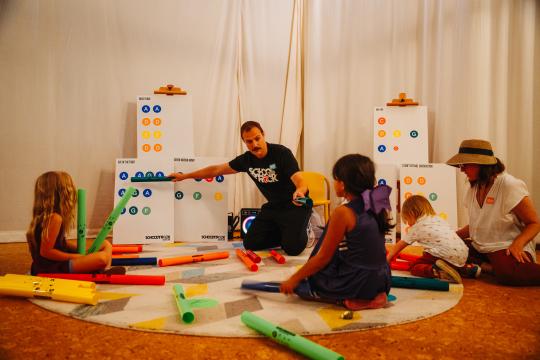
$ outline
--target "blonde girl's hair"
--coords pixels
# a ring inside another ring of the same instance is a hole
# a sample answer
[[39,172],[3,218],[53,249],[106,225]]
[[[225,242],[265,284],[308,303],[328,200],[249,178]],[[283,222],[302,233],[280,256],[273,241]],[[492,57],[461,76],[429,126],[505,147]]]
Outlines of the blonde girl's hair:
[[32,254],[36,246],[36,239],[35,232],[37,224],[41,225],[41,240],[47,236],[48,226],[54,212],[58,214],[62,217],[62,223],[64,230],[72,228],[75,222],[75,210],[77,202],[77,192],[71,176],[67,173],[62,171],[51,171],[43,174],[38,177],[35,184],[34,193],[34,200],[32,214],[32,219],[26,234],[27,241]]
[[404,201],[403,206],[402,204],[401,214],[404,220],[412,219],[416,220],[423,216],[429,215],[432,216],[436,214],[433,208],[430,203],[425,197],[418,195],[413,195]]

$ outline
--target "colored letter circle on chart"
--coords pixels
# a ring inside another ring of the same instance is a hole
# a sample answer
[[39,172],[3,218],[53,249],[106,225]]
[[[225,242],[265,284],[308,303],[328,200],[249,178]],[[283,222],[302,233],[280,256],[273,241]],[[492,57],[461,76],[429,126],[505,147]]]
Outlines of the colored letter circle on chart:
[[150,125],[151,122],[149,118],[143,118],[142,121],[143,126],[147,126]]
[[417,180],[418,184],[421,185],[425,185],[426,183],[426,179],[424,177],[420,176]]
[[379,130],[378,132],[378,136],[381,137],[385,137],[386,135],[386,131],[384,130]]
[[143,144],[142,146],[142,150],[145,152],[149,152],[151,148],[152,147],[148,144]]
[[439,214],[439,218],[440,217],[445,220],[449,219],[448,218],[448,215],[446,213],[442,212]]
[[124,194],[126,190],[124,188],[120,188],[122,189],[119,189],[118,194],[121,198]]
[[129,213],[132,215],[136,215],[138,211],[138,208],[135,206],[131,206],[129,209]]
[[216,192],[214,195],[215,200],[219,201],[223,199],[223,194],[220,192]]
[[143,192],[143,196],[148,198],[149,197],[152,195],[152,190],[150,189],[144,189]]
[[193,194],[193,198],[196,200],[200,200],[202,198],[202,194],[200,192],[196,192]]
[[378,151],[381,152],[381,153],[386,151],[386,146],[384,145],[379,145],[378,147]]
[[393,132],[393,136],[397,138],[401,136],[401,132],[400,130],[396,130]]
[[154,118],[153,122],[155,126],[160,126],[162,122],[160,118]]
[[157,171],[155,175],[155,176],[159,177],[163,177],[165,176],[164,172],[160,171]]
[[209,183],[213,181],[213,178],[209,177],[211,178],[205,178],[205,181]]
[[160,152],[162,149],[162,145],[160,144],[156,144],[154,145],[154,149],[156,152]]
[[158,139],[161,138],[162,134],[161,131],[154,131],[154,138]]
[[179,191],[175,192],[175,197],[177,200],[181,200],[184,196],[184,195],[182,191]]
[[203,180],[198,178],[197,178],[193,179],[197,182],[201,182]]
[[404,183],[408,185],[412,184],[412,178],[410,176],[406,176],[403,181],[404,181]]
[[386,185],[387,183],[385,179],[379,179],[378,181],[378,185]]
[[126,210],[126,208],[124,207],[121,212],[122,215],[125,214]]
[[430,193],[429,195],[429,199],[432,201],[436,201],[438,197],[436,193]]
[[139,193],[139,191],[140,190],[136,189],[135,190],[133,193],[132,197],[138,197]]
[[143,207],[142,211],[141,209],[142,214],[147,215],[149,215],[151,213],[151,209],[148,207]]
[[119,178],[122,180],[126,180],[128,177],[128,173],[126,172],[122,172],[119,174]]
[[413,129],[410,133],[410,135],[413,139],[414,138],[418,137],[419,133],[418,135],[418,131],[414,130]]
[[380,125],[384,125],[386,123],[386,119],[383,117],[379,117],[381,118],[377,118],[379,119],[377,120]]
[[148,177],[154,177],[154,173],[151,171],[147,171],[149,172],[146,172],[145,176]]
[[150,132],[148,131],[143,131],[142,134],[142,138],[147,139],[150,137]]
[[156,114],[157,113],[161,112],[161,106],[159,105],[155,105],[153,106],[153,110]]
[[150,106],[146,105],[143,105],[142,108],[143,113],[148,113],[150,110]]
[[219,184],[220,183],[224,181],[224,176],[220,175],[219,174],[216,178],[216,180]]
[[399,149],[399,147],[398,146],[394,146],[393,149],[394,151],[398,151]]
[[407,199],[411,197],[412,195],[412,193],[410,192],[406,192],[404,195],[405,199]]
[[144,173],[140,171],[139,171],[135,173],[135,177],[141,178],[144,177]]

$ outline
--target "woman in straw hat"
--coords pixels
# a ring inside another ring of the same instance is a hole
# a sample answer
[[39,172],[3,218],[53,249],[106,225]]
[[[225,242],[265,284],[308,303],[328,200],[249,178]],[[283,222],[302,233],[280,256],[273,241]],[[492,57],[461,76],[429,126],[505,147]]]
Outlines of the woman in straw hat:
[[525,183],[504,171],[506,166],[494,155],[490,142],[483,140],[472,139],[463,141],[457,154],[447,161],[448,165],[457,166],[466,175],[471,186],[465,198],[465,204],[469,212],[469,224],[456,232],[463,239],[471,238],[471,242],[466,241],[470,248],[469,262],[482,263],[483,270],[491,270],[499,282],[508,285],[540,285],[540,264],[536,263],[536,248],[534,238],[540,231],[540,223]]

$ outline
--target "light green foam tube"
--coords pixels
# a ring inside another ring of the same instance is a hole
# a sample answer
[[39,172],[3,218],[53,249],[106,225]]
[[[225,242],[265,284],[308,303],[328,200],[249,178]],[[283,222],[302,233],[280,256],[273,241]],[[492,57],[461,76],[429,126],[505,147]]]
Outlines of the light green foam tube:
[[79,254],[84,255],[86,254],[86,189],[78,189],[77,196],[77,250]]
[[339,360],[344,360],[343,356],[335,352],[305,338],[301,336],[281,328],[259,317],[248,311],[244,311],[241,316],[241,321],[249,327],[279,343],[292,349],[311,359],[320,360],[334,359]]
[[116,222],[122,211],[127,204],[130,199],[135,191],[135,188],[129,187],[124,194],[120,200],[107,219],[104,225],[96,237],[90,248],[88,250],[88,254],[98,251],[105,239],[112,229],[115,222]]
[[176,283],[173,287],[173,291],[175,296],[176,304],[182,320],[186,323],[191,323],[194,319],[194,315],[191,309],[190,303],[185,297],[184,291],[182,286]]

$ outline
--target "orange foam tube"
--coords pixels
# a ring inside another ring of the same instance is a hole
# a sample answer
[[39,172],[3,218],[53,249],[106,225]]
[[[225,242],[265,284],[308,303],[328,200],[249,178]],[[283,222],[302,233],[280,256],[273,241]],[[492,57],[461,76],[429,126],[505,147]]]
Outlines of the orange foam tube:
[[142,246],[138,245],[128,245],[124,246],[113,246],[112,249],[112,253],[137,253],[142,251]]
[[229,253],[225,251],[226,252],[217,252],[184,256],[177,257],[171,258],[163,258],[158,260],[158,264],[160,267],[186,264],[203,261],[208,261],[222,259],[229,257]]
[[251,271],[256,271],[258,270],[258,266],[249,258],[245,252],[240,249],[236,249],[236,253],[239,258],[243,261],[247,268]]

